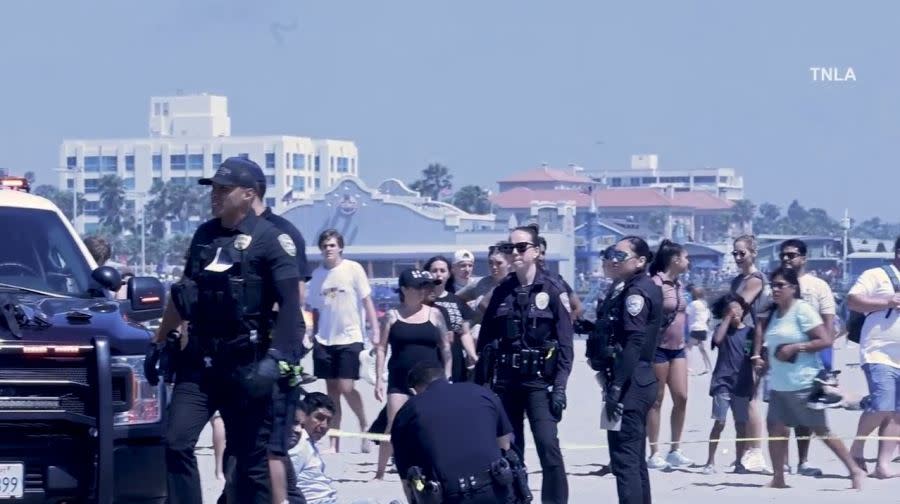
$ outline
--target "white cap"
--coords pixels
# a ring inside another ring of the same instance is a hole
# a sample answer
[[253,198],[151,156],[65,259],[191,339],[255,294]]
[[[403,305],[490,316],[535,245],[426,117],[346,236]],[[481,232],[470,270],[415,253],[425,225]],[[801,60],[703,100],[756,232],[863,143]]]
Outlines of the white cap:
[[474,262],[474,255],[470,251],[463,249],[459,249],[454,254],[453,263],[456,264],[462,262]]

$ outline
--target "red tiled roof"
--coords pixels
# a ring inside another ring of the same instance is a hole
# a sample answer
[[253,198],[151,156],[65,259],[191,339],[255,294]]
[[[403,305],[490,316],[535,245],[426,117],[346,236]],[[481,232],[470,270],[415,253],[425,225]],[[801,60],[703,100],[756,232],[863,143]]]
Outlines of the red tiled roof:
[[[662,208],[669,207],[692,208],[702,210],[724,210],[732,207],[733,203],[708,193],[697,192],[691,193],[675,193],[674,198],[670,198],[659,190],[647,188],[623,188],[615,189],[594,190],[593,197],[598,208]],[[591,203],[591,196],[583,192],[574,190],[533,190],[522,186],[495,194],[490,199],[496,205],[502,208],[529,208],[534,201],[548,201],[552,202],[575,201],[577,208],[589,208]]]
[[504,208],[527,208],[531,206],[531,202],[536,201],[575,201],[577,207],[590,207],[590,196],[583,192],[571,190],[534,190],[523,187],[517,187],[513,189],[492,195],[490,199],[494,204]]
[[700,210],[726,210],[731,208],[735,205],[732,201],[718,197],[712,193],[700,191],[674,192],[673,206],[688,207]]
[[628,188],[626,189],[616,189],[594,190],[594,195],[597,206],[606,208],[615,207],[664,207],[671,206],[671,200],[662,194],[659,190],[646,188]]
[[497,182],[504,183],[529,182],[550,182],[554,181],[561,182],[584,183],[592,183],[591,179],[587,177],[579,175],[574,175],[565,171],[546,167],[538,168],[515,174]]

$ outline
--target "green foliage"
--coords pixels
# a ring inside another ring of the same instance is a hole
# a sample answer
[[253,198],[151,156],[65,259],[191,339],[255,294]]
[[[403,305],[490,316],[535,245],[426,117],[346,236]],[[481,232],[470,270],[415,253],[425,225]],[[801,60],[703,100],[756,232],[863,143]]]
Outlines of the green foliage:
[[467,212],[474,214],[489,214],[491,211],[491,204],[489,198],[489,192],[484,190],[480,186],[472,185],[462,186],[454,195],[452,202],[457,207]]
[[419,192],[422,196],[431,198],[432,200],[439,201],[444,197],[449,195],[452,188],[452,180],[453,176],[449,173],[449,169],[445,166],[437,163],[431,163],[426,169],[422,170],[422,177],[408,185],[413,190]]
[[[72,220],[72,190],[60,191],[56,186],[45,184],[38,186],[32,190],[33,194],[43,197],[49,200],[61,210],[67,219]],[[83,214],[85,204],[84,195],[78,192],[77,201],[77,212],[79,216]]]

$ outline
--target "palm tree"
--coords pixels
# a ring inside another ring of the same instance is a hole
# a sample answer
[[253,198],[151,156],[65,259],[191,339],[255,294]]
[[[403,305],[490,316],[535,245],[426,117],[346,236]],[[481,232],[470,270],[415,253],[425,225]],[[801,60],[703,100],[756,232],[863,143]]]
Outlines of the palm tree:
[[126,213],[125,208],[125,194],[124,183],[122,179],[115,175],[106,175],[99,180],[98,185],[98,191],[100,195],[99,206],[100,223],[102,227],[106,229],[114,236],[121,235],[124,230],[133,227],[133,215]]
[[[49,200],[62,211],[65,217],[71,221],[73,220],[72,211],[72,191],[61,191],[54,185],[43,184],[36,187],[31,193],[45,198]],[[84,211],[85,202],[83,193],[78,193],[77,198],[77,211],[78,215],[82,215]]]
[[483,190],[480,186],[472,185],[466,185],[457,190],[453,197],[453,204],[459,208],[469,213],[478,214],[488,214],[491,210],[488,191]]
[[150,198],[145,205],[146,218],[150,236],[160,239],[165,237],[169,227],[167,223],[172,222],[180,223],[177,227],[184,231],[190,227],[190,219],[199,217],[201,221],[209,219],[211,215],[208,190],[198,185],[187,185],[170,181],[165,183],[159,182],[155,183],[149,193]]
[[731,211],[731,216],[732,222],[740,226],[741,234],[745,234],[752,233],[752,229],[753,219],[756,212],[756,206],[749,200],[743,199],[735,201]]
[[447,194],[452,188],[452,175],[447,167],[438,163],[431,163],[427,168],[422,171],[422,178],[409,185],[411,189],[418,192],[422,195],[430,198],[436,201],[440,200],[442,195]]

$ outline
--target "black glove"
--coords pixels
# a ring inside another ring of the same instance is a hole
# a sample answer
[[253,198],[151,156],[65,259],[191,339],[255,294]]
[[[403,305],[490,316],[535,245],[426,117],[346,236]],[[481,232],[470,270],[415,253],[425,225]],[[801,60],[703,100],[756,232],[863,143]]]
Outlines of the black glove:
[[162,349],[161,345],[151,341],[147,349],[143,366],[144,375],[147,381],[153,386],[159,385],[159,374],[157,369],[157,365],[159,361]]
[[549,404],[551,415],[555,418],[558,423],[561,420],[563,411],[566,409],[567,403],[565,389],[555,387],[550,394],[550,404]]
[[593,332],[596,327],[595,323],[584,319],[576,319],[573,324],[573,332],[576,334],[589,334]]
[[619,421],[624,412],[624,405],[620,402],[621,398],[621,389],[617,386],[612,386],[608,388],[605,399],[605,409],[608,419],[613,422]]
[[[252,398],[260,398],[273,393],[273,386],[282,378],[291,378],[294,374],[293,370],[298,366],[284,358],[282,354],[271,348],[264,357],[253,366],[251,366],[244,377],[244,382],[245,388]],[[292,387],[297,384],[291,383]]]

